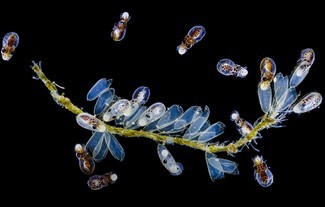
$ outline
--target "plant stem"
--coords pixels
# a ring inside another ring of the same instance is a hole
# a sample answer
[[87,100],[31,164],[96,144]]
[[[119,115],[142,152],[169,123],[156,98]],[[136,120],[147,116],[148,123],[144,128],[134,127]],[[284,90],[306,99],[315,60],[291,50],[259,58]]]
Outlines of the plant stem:
[[[240,151],[238,149],[257,138],[260,131],[271,126],[276,123],[276,119],[270,118],[266,113],[256,125],[255,125],[250,133],[236,141],[226,145],[218,144],[211,144],[201,143],[197,141],[185,139],[181,137],[173,137],[171,136],[158,134],[141,130],[135,130],[118,127],[111,126],[106,124],[107,129],[110,133],[119,135],[125,137],[143,137],[151,139],[160,142],[166,142],[172,139],[173,143],[190,147],[204,151],[212,153],[225,152],[234,154]],[[32,63],[35,64],[31,67],[37,75],[43,82],[50,92],[53,98],[58,104],[67,109],[73,113],[77,115],[83,112],[83,111],[72,103],[69,98],[67,98],[63,95],[59,95],[57,88],[54,82],[50,81],[43,72],[39,65],[34,62]]]
[[32,69],[42,81],[49,91],[53,98],[55,102],[59,104],[60,106],[64,107],[70,111],[75,114],[79,114],[83,112],[82,110],[73,104],[72,103],[69,98],[67,98],[63,95],[59,95],[58,92],[57,88],[54,82],[50,81],[43,72],[40,66],[40,64],[35,64],[37,63],[33,62],[33,66],[31,66]]

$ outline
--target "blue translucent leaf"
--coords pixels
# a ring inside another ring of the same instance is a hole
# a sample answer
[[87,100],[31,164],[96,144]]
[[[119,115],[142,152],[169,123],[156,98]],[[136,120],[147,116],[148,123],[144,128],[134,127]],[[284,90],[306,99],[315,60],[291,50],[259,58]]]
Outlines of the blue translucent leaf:
[[278,102],[288,88],[288,77],[283,75],[282,73],[279,73],[275,76],[274,81],[274,87],[275,97],[275,101]]
[[130,105],[129,108],[125,110],[123,114],[124,114],[125,117],[129,117],[133,115],[138,109],[140,107],[139,103],[137,99],[133,99],[130,101]]
[[258,95],[260,106],[263,112],[266,113],[270,110],[272,101],[272,92],[271,87],[270,85],[265,83],[266,82],[261,81],[259,85],[258,86]]
[[115,94],[115,90],[114,88],[110,88],[106,90],[99,96],[99,97],[96,102],[94,109],[94,113],[95,115],[103,113],[109,106],[112,102],[114,100]]
[[226,173],[234,175],[238,175],[239,174],[238,165],[238,164],[232,161],[226,159],[218,158],[218,160],[222,167],[223,172]]
[[165,105],[162,103],[159,102],[152,104],[139,118],[137,122],[138,126],[142,127],[146,126],[151,123],[161,118],[164,113],[165,113],[166,109]]
[[198,139],[199,142],[206,142],[220,135],[224,132],[225,127],[224,123],[220,122],[218,122],[212,125],[207,129],[203,132],[201,134]]
[[158,127],[156,127],[159,120],[159,119],[149,124],[142,129],[145,131],[147,131],[152,132],[158,129],[156,128]]
[[206,121],[203,125],[199,131],[199,133],[204,132],[209,126],[210,128],[210,122],[211,121],[207,120]]
[[185,127],[193,122],[198,118],[201,116],[202,112],[202,108],[198,106],[193,106],[191,107],[185,111],[183,115],[178,119],[176,121],[174,124],[174,129],[177,130],[185,128]]
[[173,134],[178,133],[184,131],[184,129],[179,129],[177,130],[175,129],[173,124],[170,125],[164,128],[160,129],[159,128],[159,132],[163,133],[164,134]]
[[172,105],[163,115],[160,119],[157,124],[157,128],[160,129],[164,128],[170,125],[176,121],[182,114],[183,112],[183,108],[181,106],[177,105]]
[[206,159],[207,164],[209,173],[212,180],[213,181],[216,179],[220,179],[224,177],[224,173],[232,174],[233,175],[237,175],[239,174],[238,167],[237,163],[234,162],[229,160],[218,158],[214,154],[210,153],[205,153]]
[[164,134],[169,133],[174,130],[174,126],[173,125],[169,125],[169,126],[159,129],[159,132],[164,133]]
[[189,139],[194,135],[197,134],[202,127],[206,122],[208,119],[210,112],[209,107],[207,106],[205,106],[205,108],[203,112],[199,118],[198,118],[193,122],[185,133],[184,136],[184,138]]
[[145,104],[148,100],[150,96],[150,89],[148,87],[142,86],[140,87],[138,87],[134,92],[132,96],[132,99],[137,99],[139,101],[139,105],[141,105]]
[[123,160],[125,155],[124,151],[122,147],[117,140],[112,134],[107,131],[103,133],[99,132],[95,132],[89,140],[86,145],[87,150],[90,150],[92,153],[93,159],[98,162],[102,160],[106,157],[108,150],[110,151],[114,158],[115,158],[121,161]]
[[171,154],[165,146],[165,145],[162,144],[158,144],[157,148],[157,152],[160,160],[164,167],[169,171],[171,175],[176,176],[181,174],[183,169],[183,167],[181,163],[175,161],[175,160]]
[[122,147],[118,141],[115,137],[114,135],[107,131],[105,133],[105,138],[110,141],[109,142],[108,148],[113,157],[121,161],[124,159],[125,155],[124,149]]
[[90,139],[88,141],[85,147],[86,147],[87,150],[92,151],[93,151],[100,140],[103,136],[103,133],[99,132],[94,132]]
[[100,162],[101,161],[106,157],[108,150],[108,145],[110,140],[105,139],[105,136],[103,136],[99,141],[97,145],[93,151],[93,158],[96,162]]
[[210,122],[211,121],[207,120],[206,121],[198,132],[196,133],[187,134],[183,136],[185,139],[190,139],[190,140],[198,138],[201,134],[202,133],[209,127],[210,127]]
[[143,113],[143,112],[147,110],[147,107],[145,106],[140,106],[142,107],[138,108],[136,112],[131,115],[131,116],[124,120],[124,127],[127,128],[134,129],[140,127],[137,125],[137,121],[139,118]]
[[208,169],[209,175],[212,181],[217,180],[215,179],[220,179],[224,178],[224,174],[222,170],[223,170],[221,165],[220,163],[214,154],[210,153],[205,153],[205,156]]
[[298,63],[298,64],[295,68],[293,73],[292,74],[290,78],[290,87],[297,87],[305,78],[309,72],[310,69],[312,65],[311,63],[304,61],[300,63]]
[[88,141],[86,145],[86,149],[92,152],[92,156],[94,160],[98,162],[102,160],[106,157],[108,149],[109,140],[105,139],[105,137],[104,133],[100,132],[94,132],[90,139]]
[[108,88],[109,88],[112,83],[112,79],[106,80],[106,78],[101,78],[103,79],[98,80],[89,91],[87,95],[87,100],[90,101],[91,101],[97,98],[102,92]]
[[280,99],[277,104],[276,109],[277,112],[281,112],[285,110],[289,107],[297,100],[298,96],[297,92],[296,92],[295,88],[290,88],[286,90],[286,91]]
[[131,104],[129,100],[125,99],[120,99],[109,107],[107,111],[103,114],[103,120],[106,122],[112,121],[113,120],[119,118],[119,117],[124,115],[124,112],[128,110]]

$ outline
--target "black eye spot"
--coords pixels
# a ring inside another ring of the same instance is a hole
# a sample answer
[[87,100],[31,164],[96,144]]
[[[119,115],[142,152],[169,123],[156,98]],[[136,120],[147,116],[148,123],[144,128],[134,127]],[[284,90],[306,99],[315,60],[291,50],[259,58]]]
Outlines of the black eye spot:
[[166,164],[167,162],[166,158],[164,161],[163,159],[163,163]]

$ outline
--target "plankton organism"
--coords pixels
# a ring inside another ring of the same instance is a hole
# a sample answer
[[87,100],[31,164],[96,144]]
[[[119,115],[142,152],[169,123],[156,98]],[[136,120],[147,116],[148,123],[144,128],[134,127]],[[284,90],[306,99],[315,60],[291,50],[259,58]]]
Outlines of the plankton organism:
[[78,158],[79,162],[79,166],[82,172],[86,174],[92,174],[95,168],[95,163],[91,156],[88,152],[85,146],[80,144],[76,144],[75,147],[76,157]]
[[248,72],[247,67],[244,67],[240,65],[234,63],[232,60],[228,59],[222,59],[217,63],[216,67],[219,73],[220,73],[226,76],[233,76],[243,78],[247,76]]
[[8,32],[4,37],[2,43],[2,47],[1,51],[2,59],[6,61],[9,61],[12,57],[19,43],[19,37],[17,33],[13,32]]
[[181,55],[185,54],[191,47],[200,41],[201,41],[204,36],[205,36],[206,32],[205,28],[202,26],[195,26],[191,28],[188,33],[184,38],[182,42],[177,48],[178,53]]
[[87,182],[87,184],[91,190],[98,190],[104,187],[106,187],[110,184],[114,184],[118,178],[118,176],[114,173],[110,172],[103,175],[97,175],[91,176]]
[[269,187],[273,182],[273,175],[272,173],[267,166],[262,156],[257,156],[253,158],[254,168],[255,166],[254,174],[255,178],[259,184],[263,187]]
[[115,23],[111,33],[111,37],[112,37],[114,41],[121,41],[125,37],[127,26],[128,21],[132,18],[131,17],[128,12],[125,12],[120,15],[120,21],[117,23]]

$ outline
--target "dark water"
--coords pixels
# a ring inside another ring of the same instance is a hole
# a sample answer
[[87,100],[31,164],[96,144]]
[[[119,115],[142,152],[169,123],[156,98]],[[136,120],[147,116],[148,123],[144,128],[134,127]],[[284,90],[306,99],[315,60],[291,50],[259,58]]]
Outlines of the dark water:
[[[49,78],[67,89],[62,91],[76,104],[91,113],[95,102],[86,102],[86,95],[91,86],[101,77],[112,78],[117,95],[128,99],[137,87],[143,85],[151,88],[151,96],[148,103],[163,102],[167,107],[177,103],[185,109],[193,105],[208,105],[211,111],[210,122],[223,121],[227,127],[220,140],[235,140],[240,137],[234,125],[229,119],[230,113],[235,109],[239,111],[242,117],[252,123],[262,115],[257,98],[257,84],[260,78],[259,63],[265,57],[272,57],[277,65],[277,70],[289,76],[303,48],[313,48],[316,54],[316,60],[307,77],[298,88],[302,95],[311,91],[318,91],[324,95],[323,72],[324,54],[316,35],[325,36],[315,21],[320,18],[320,13],[309,13],[295,12],[295,8],[286,8],[274,5],[261,5],[259,10],[245,9],[240,5],[234,4],[215,6],[209,3],[198,3],[194,6],[184,0],[183,4],[110,2],[106,4],[80,4],[72,6],[62,4],[50,5],[29,5],[24,11],[11,14],[12,18],[2,18],[0,37],[13,30],[20,35],[20,43],[12,59],[8,62],[0,61],[0,68],[4,73],[1,84],[3,93],[3,110],[9,113],[2,140],[3,186],[8,192],[24,192],[32,189],[42,192],[55,191],[59,194],[82,193],[91,192],[86,183],[89,177],[81,173],[74,152],[74,144],[87,142],[92,133],[79,127],[75,121],[74,115],[56,105],[41,82],[32,79],[31,61],[42,61],[42,68]],[[118,199],[133,195],[150,195],[166,199],[182,193],[199,197],[212,198],[219,195],[226,195],[271,193],[280,195],[284,192],[304,193],[308,191],[315,191],[313,186],[324,183],[319,169],[322,165],[322,146],[318,143],[322,140],[324,110],[322,104],[319,109],[300,115],[290,114],[284,128],[270,129],[262,132],[263,137],[256,146],[260,152],[245,148],[234,158],[222,153],[218,156],[236,161],[239,165],[240,176],[226,175],[225,179],[211,182],[207,171],[203,152],[180,146],[168,146],[175,159],[185,165],[182,176],[172,177],[162,166],[156,153],[156,142],[142,138],[117,137],[126,152],[125,160],[121,163],[110,156],[96,166],[95,175],[112,171],[118,173],[118,182],[98,192]],[[263,155],[274,175],[274,184],[268,188],[259,187],[253,176],[252,158],[256,155]],[[183,57],[175,51],[190,28],[200,24],[206,28],[207,33],[203,40],[195,45]],[[222,76],[214,67],[221,58],[228,58],[248,68],[248,76],[244,79]],[[128,25],[126,36],[121,42],[114,42],[109,35],[123,10],[129,12],[132,17]]]

